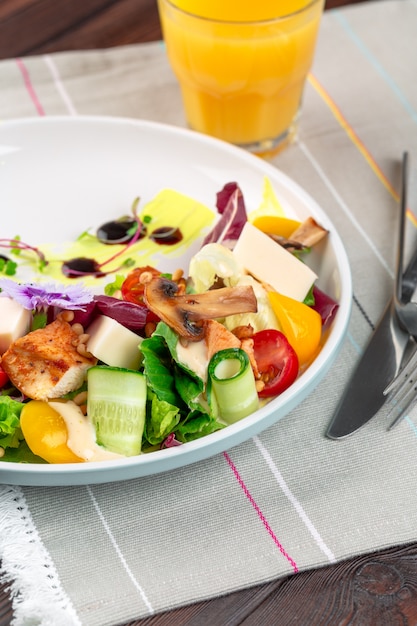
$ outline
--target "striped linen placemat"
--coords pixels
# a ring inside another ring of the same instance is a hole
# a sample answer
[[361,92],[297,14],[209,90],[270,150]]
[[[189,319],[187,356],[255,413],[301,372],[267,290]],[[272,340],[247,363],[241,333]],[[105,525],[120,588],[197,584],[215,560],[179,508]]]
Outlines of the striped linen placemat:
[[[379,318],[392,289],[399,180],[398,162],[405,148],[417,159],[417,3],[413,0],[384,0],[324,13],[315,62],[306,88],[299,141],[272,162],[306,189],[330,217],[343,238],[351,263],[354,291],[352,316],[344,348],[331,370],[309,398],[275,426],[221,455],[168,473],[113,484],[51,488],[0,486],[0,549],[4,578],[13,582],[15,624],[110,626],[389,546],[416,540],[417,418],[411,413],[396,430],[386,433],[387,419],[383,412],[352,437],[342,441],[326,440],[324,433],[351,370]],[[0,61],[0,119],[60,115],[107,115],[149,119],[181,126],[185,124],[178,87],[167,62],[162,43],[153,43],[98,51],[65,53]],[[410,208],[417,212],[417,190]]]

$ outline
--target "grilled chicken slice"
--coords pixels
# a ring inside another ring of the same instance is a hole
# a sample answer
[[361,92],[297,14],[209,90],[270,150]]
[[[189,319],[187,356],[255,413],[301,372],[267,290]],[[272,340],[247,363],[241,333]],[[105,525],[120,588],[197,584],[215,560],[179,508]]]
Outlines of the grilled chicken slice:
[[204,325],[205,331],[205,335],[204,339],[207,346],[208,362],[214,354],[223,349],[236,348],[241,348],[241,340],[219,322],[209,319],[211,320],[205,320]]
[[33,331],[13,342],[1,359],[1,365],[13,384],[27,397],[37,400],[46,400],[50,398],[57,398],[77,389],[83,384],[87,369],[96,363],[96,358],[81,354],[77,348],[80,343],[80,337],[72,328],[70,324],[59,317],[44,328]]

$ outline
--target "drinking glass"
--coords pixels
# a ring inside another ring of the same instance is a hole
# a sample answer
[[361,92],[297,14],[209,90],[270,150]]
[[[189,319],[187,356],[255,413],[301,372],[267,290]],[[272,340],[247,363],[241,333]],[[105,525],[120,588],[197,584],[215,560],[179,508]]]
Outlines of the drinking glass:
[[191,129],[217,137],[261,155],[274,154],[295,139],[304,85],[313,60],[324,0],[158,0],[162,30],[169,60],[180,85],[187,121]]

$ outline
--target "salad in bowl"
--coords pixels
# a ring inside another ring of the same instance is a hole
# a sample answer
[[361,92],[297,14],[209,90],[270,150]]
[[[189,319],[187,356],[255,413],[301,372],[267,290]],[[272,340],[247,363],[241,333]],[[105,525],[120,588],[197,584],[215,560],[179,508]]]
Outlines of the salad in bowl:
[[[83,234],[68,257],[54,256],[49,248],[36,248],[18,239],[0,241],[3,248],[0,283],[0,462],[62,465],[110,462],[183,446],[244,421],[292,387],[317,359],[337,315],[339,303],[317,287],[318,274],[308,264],[312,248],[323,246],[329,232],[311,216],[301,222],[285,215],[269,181],[265,178],[264,201],[258,209],[248,214],[239,184],[229,182],[217,194],[218,219],[212,225],[213,213],[201,205],[193,204],[192,230],[180,210],[191,200],[164,189],[163,196],[170,206],[170,222],[160,225],[160,202],[139,210],[135,201],[131,214],[102,225],[94,234]],[[169,271],[150,263],[149,246],[173,249],[187,238],[195,239],[203,233],[202,241],[186,268],[179,267]],[[22,281],[19,264],[37,263],[42,279],[35,283]]]

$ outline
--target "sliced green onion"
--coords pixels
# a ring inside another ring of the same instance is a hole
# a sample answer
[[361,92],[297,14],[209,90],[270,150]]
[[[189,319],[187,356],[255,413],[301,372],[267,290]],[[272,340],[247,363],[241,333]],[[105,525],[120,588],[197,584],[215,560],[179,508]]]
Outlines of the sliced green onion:
[[238,348],[228,348],[214,354],[209,363],[208,369],[209,379],[208,390],[209,402],[214,409],[218,411],[220,418],[229,424],[233,423],[247,416],[257,410],[259,406],[259,401],[253,373],[247,353],[243,350]]

